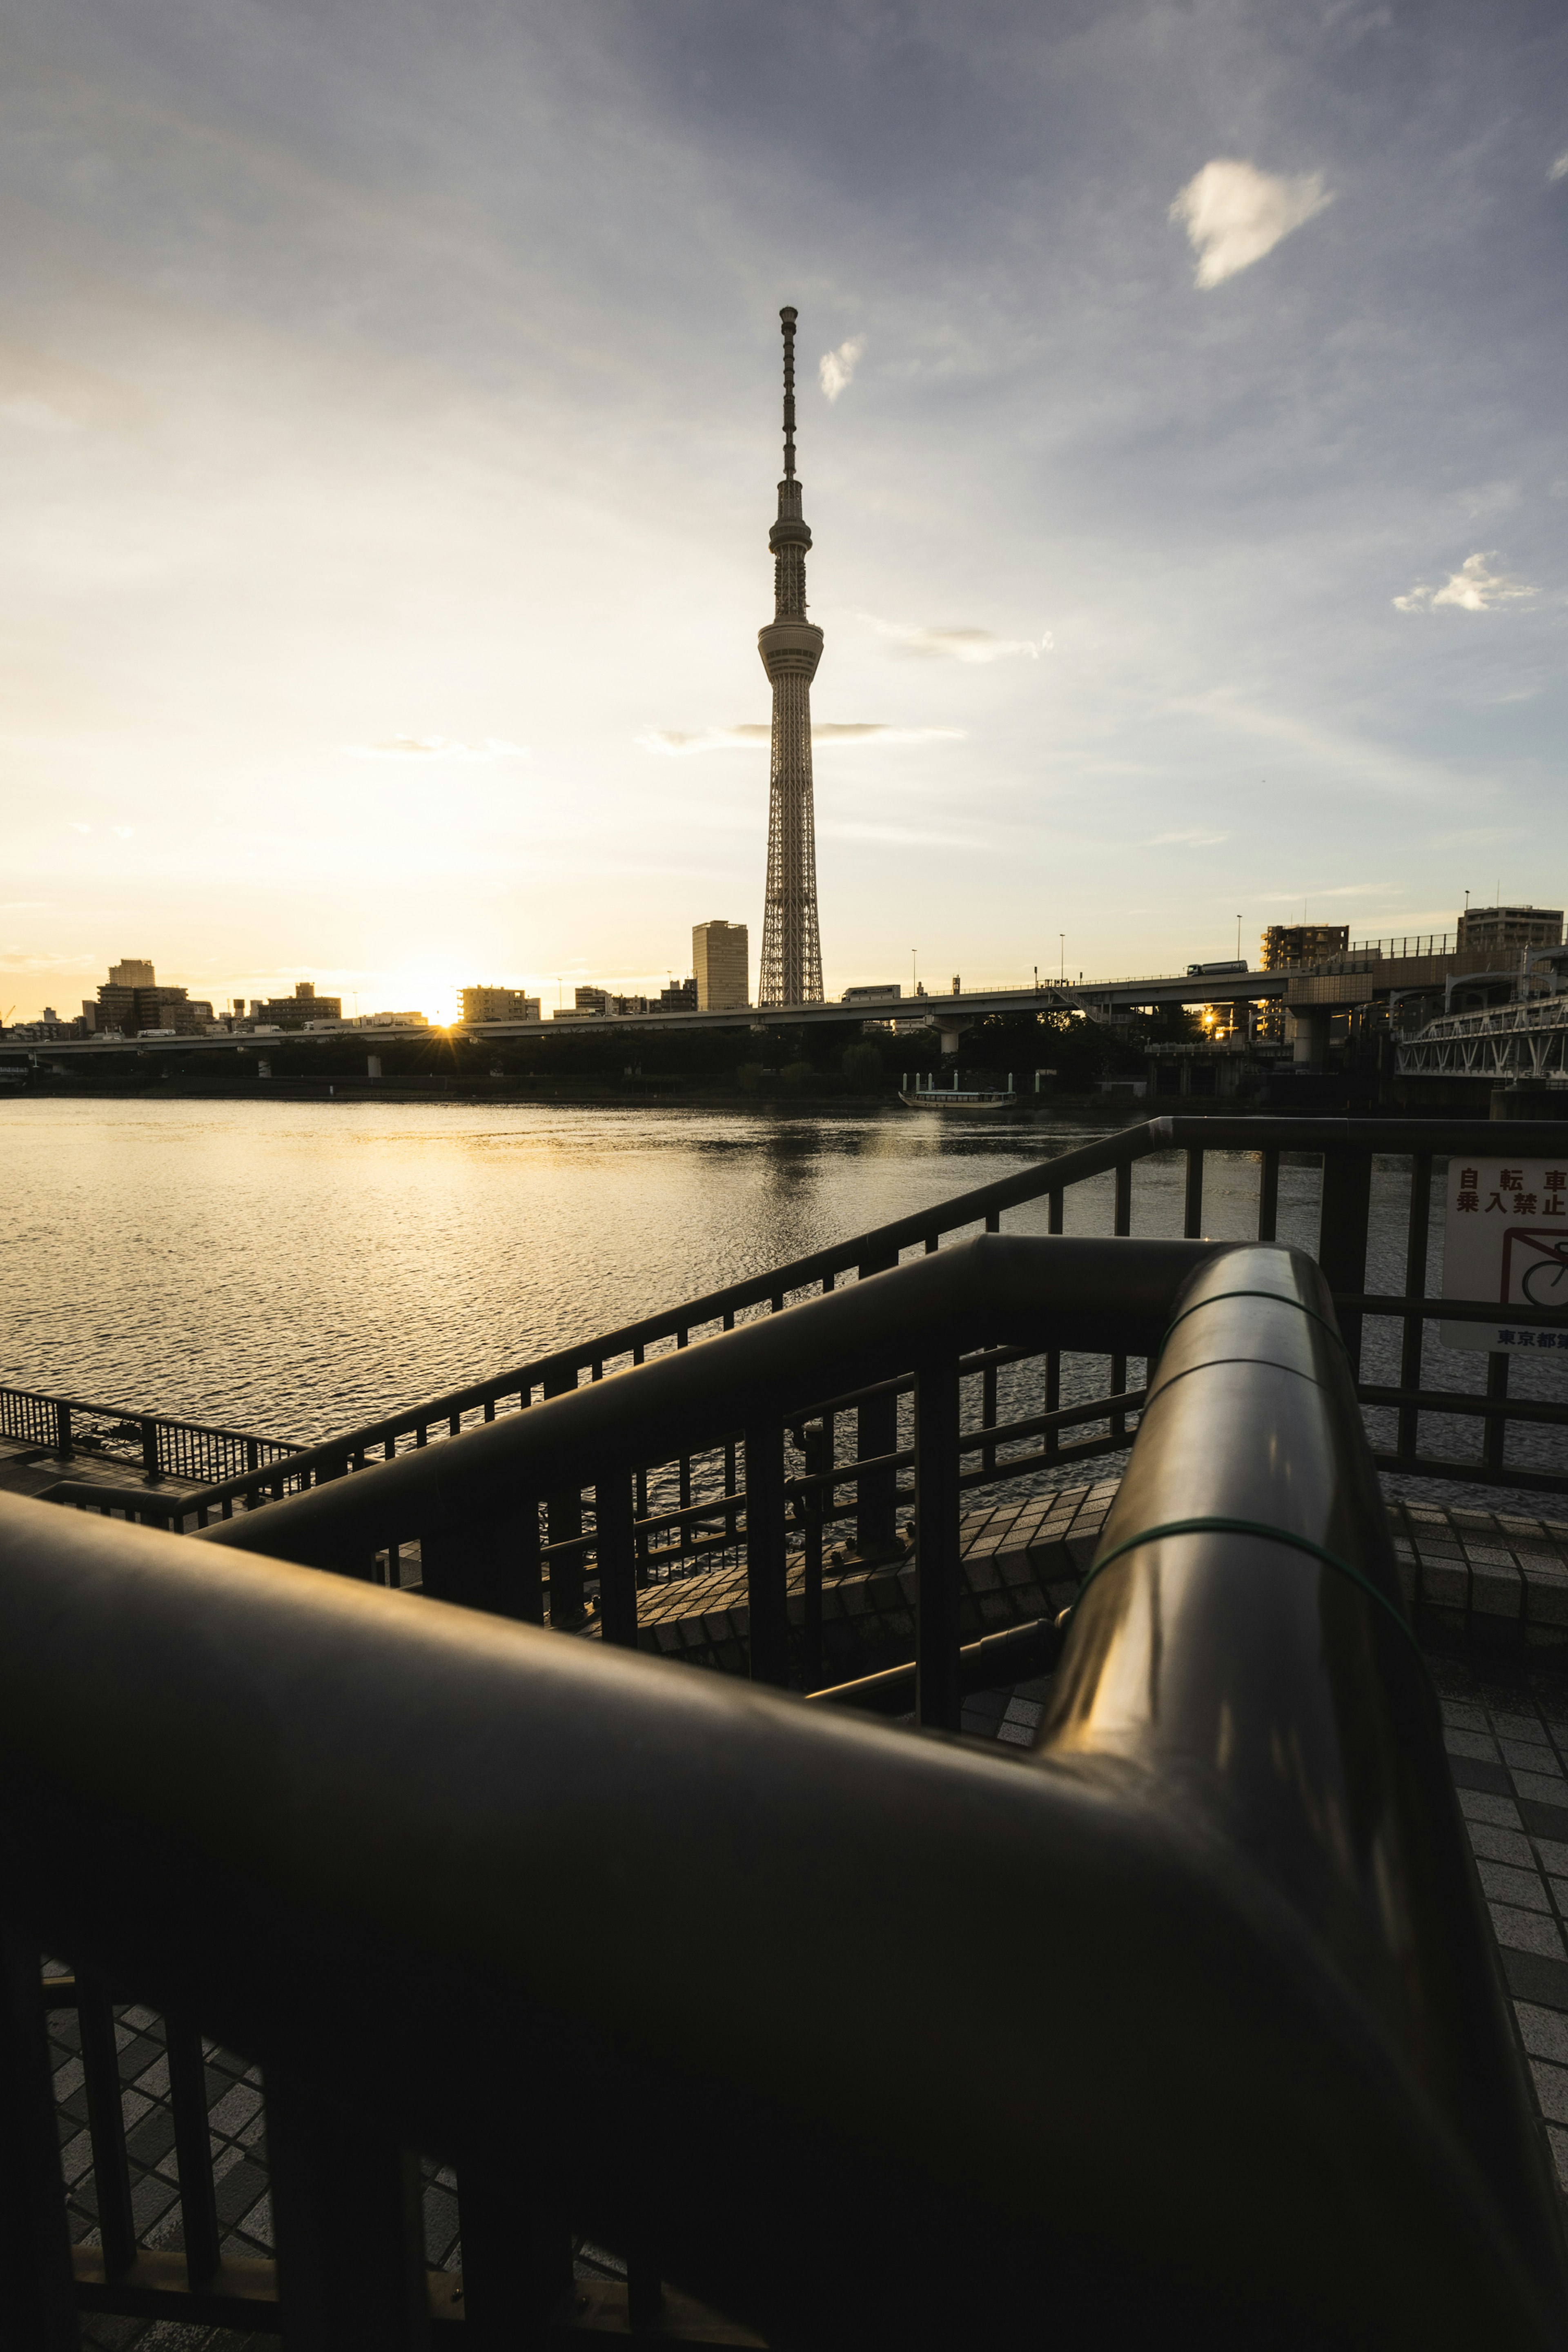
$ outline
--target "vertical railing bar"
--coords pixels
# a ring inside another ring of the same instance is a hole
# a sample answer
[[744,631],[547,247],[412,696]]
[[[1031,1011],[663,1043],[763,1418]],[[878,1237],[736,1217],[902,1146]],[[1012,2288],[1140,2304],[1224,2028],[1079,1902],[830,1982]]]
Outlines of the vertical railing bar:
[[5,2298],[5,2340],[30,2352],[77,2352],[79,2339],[39,1957],[36,1942],[7,1925],[0,1945],[0,2209],[5,2215],[7,2251]]
[[746,1534],[751,1680],[783,1687],[788,1680],[788,1628],[784,1510],[784,1431],[776,1423],[750,1423],[745,1432]]
[[1061,1234],[1064,1229],[1063,1221],[1065,1188],[1057,1187],[1049,1189],[1047,1195],[1047,1234],[1055,1235]]
[[637,1599],[633,1492],[630,1472],[621,1470],[599,1480],[595,1490],[596,1549],[600,1591],[599,1610],[603,1641],[634,1650],[637,1645]]
[[[1058,1411],[1060,1403],[1060,1376],[1061,1356],[1060,1350],[1053,1349],[1047,1351],[1045,1359],[1046,1368],[1044,1412],[1048,1414]],[[1044,1450],[1048,1459],[1060,1454],[1060,1431],[1053,1426],[1045,1433]]]
[[1202,1238],[1203,1228],[1204,1148],[1200,1146],[1194,1146],[1187,1149],[1184,1218],[1184,1236],[1189,1238]]
[[124,2134],[122,2097],[113,2014],[108,1994],[95,1972],[77,1969],[80,2053],[84,2070],[97,2210],[106,2272],[110,2278],[129,2268],[135,2255],[135,2234]]
[[[1413,1155],[1407,1225],[1405,1297],[1415,1299],[1426,1297],[1433,1153],[1419,1150]],[[1405,1320],[1402,1341],[1400,1385],[1406,1390],[1418,1390],[1421,1384],[1426,1329],[1424,1318],[1411,1318]],[[1408,1406],[1399,1408],[1395,1452],[1403,1459],[1413,1461],[1418,1451],[1418,1408]]]
[[1258,1241],[1273,1242],[1277,1236],[1279,1162],[1280,1155],[1277,1148],[1263,1150],[1260,1156],[1258,1225]]
[[166,2016],[164,2024],[187,2276],[192,2284],[210,2276],[219,2267],[220,2252],[202,2038],[198,2029],[178,2016]]
[[923,1360],[917,1373],[915,1398],[916,1580],[916,1720],[921,1726],[952,1731],[960,1729],[959,1606],[960,1492],[959,1488],[960,1381],[955,1357],[947,1354]]
[[1130,1236],[1131,1228],[1131,1192],[1132,1167],[1130,1159],[1117,1162],[1114,1172],[1114,1193],[1113,1234],[1118,1237]]

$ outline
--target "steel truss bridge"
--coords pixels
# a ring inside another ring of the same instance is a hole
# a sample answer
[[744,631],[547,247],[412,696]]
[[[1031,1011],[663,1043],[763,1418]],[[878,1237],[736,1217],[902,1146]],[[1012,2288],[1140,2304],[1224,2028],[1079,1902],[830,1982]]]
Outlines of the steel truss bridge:
[[1437,1018],[1413,1037],[1397,1045],[1396,1074],[1403,1077],[1450,1076],[1504,1079],[1517,1077],[1542,1080],[1568,1074],[1568,995]]

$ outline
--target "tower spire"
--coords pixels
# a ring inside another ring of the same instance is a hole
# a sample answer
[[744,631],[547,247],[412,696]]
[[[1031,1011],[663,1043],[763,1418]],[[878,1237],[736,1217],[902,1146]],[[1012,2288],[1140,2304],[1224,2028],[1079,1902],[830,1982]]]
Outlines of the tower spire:
[[783,404],[784,478],[789,481],[795,478],[795,427],[794,343],[797,313],[794,308],[785,306],[780,312],[784,346],[784,400]]
[[758,1005],[776,1008],[822,1001],[823,990],[816,897],[809,690],[823,651],[823,632],[806,619],[805,557],[813,540],[802,512],[803,488],[795,478],[794,344],[797,311],[787,305],[780,312],[784,348],[784,478],[778,485],[778,512],[768,539],[774,559],[775,616],[758,635],[759,652],[773,689],[769,837],[763,933]]

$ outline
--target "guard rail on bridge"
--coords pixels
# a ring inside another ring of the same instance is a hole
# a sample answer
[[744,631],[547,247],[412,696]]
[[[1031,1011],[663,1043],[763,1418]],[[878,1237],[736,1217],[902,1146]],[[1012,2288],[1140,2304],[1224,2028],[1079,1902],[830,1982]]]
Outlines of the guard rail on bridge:
[[[10,2339],[47,2352],[75,2345],[78,2306],[281,2332],[289,2352],[404,2352],[459,2315],[476,2348],[640,2331],[669,2343],[878,2348],[1035,2342],[1047,2326],[1130,2352],[1151,2343],[1559,2352],[1568,2342],[1562,2227],[1501,2015],[1428,1685],[1404,1615],[1380,1498],[1327,1282],[1304,1255],[1275,1245],[984,1237],[188,1539],[0,1498],[0,1781],[7,1997],[0,2042],[0,2306]],[[1131,1465],[1074,1612],[1040,1742],[1029,1758],[898,1730],[755,1686],[782,1679],[783,1427],[856,1385],[913,1376],[921,1716],[951,1723],[962,1365],[997,1345],[1156,1357]],[[754,1685],[634,1655],[633,1465],[746,1429]],[[488,1553],[482,1533],[554,1479],[598,1494],[605,1647],[224,1549],[258,1536],[343,1567],[433,1500],[466,1538],[447,1558],[447,1590],[472,1602],[528,1591],[527,1557]],[[260,2063],[278,2264],[222,2260],[201,2091],[201,2032]],[[128,2188],[113,2007],[134,2000],[165,2018],[186,2252],[142,2244]],[[102,2245],[67,2247],[43,2003],[77,2006]],[[427,2274],[409,2189],[414,2151],[456,2168],[462,2272]],[[626,2258],[624,2290],[576,2289],[570,2248],[579,2231]],[[40,1988],[40,1948],[73,1965]]]

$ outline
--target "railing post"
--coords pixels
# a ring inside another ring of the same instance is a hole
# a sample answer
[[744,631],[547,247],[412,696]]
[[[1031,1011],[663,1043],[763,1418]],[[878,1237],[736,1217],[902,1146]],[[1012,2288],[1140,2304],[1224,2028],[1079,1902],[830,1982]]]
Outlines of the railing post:
[[[889,1468],[861,1475],[857,1491],[856,1547],[861,1559],[870,1561],[889,1556],[894,1549],[897,1529],[897,1472]],[[857,1409],[857,1453],[859,1459],[871,1459],[894,1453],[898,1444],[898,1399],[892,1395],[875,1398]],[[891,1269],[897,1263],[896,1254],[859,1266],[858,1276],[863,1279]]]
[[122,2095],[113,2017],[108,1992],[96,1974],[78,1969],[78,2016],[92,2157],[95,2194],[106,2276],[110,2280],[130,2267],[135,2253],[135,2234],[124,2134]]
[[[1318,1262],[1331,1290],[1336,1294],[1364,1294],[1371,1185],[1372,1158],[1369,1150],[1333,1147],[1323,1151]],[[1363,1316],[1336,1309],[1353,1377],[1359,1381]]]
[[4,2333],[7,2341],[37,2352],[78,2352],[79,2337],[37,1942],[7,1926],[0,1941],[0,1968],[4,1973],[4,2011],[0,2018],[0,2210],[5,2212],[7,2246]]
[[746,1535],[751,1680],[781,1687],[788,1684],[788,1627],[784,1509],[784,1431],[776,1423],[749,1425],[745,1433]]
[[1261,1155],[1259,1176],[1258,1237],[1259,1241],[1271,1242],[1276,1239],[1278,1213],[1279,1153],[1278,1150],[1265,1150]]
[[1187,1238],[1202,1238],[1203,1227],[1204,1150],[1202,1147],[1188,1147],[1186,1157],[1184,1226],[1184,1236]]
[[[1426,1294],[1433,1153],[1420,1150],[1413,1156],[1408,1223],[1405,1294],[1408,1299],[1425,1299]],[[1400,1385],[1406,1390],[1418,1390],[1421,1384],[1426,1331],[1425,1320],[1414,1317],[1405,1321],[1402,1337]],[[1413,1462],[1418,1452],[1419,1411],[1415,1406],[1401,1406],[1397,1419],[1396,1454]]]
[[264,2093],[284,2352],[426,2352],[430,2331],[417,2161],[376,2123],[341,2106],[290,2061],[264,2063]]
[[180,2189],[181,2213],[188,2279],[194,2286],[217,2271],[220,2256],[202,2036],[195,2026],[174,2016],[165,2016],[165,2039]]
[[63,1456],[68,1456],[72,1451],[72,1411],[69,1402],[58,1401],[55,1406],[55,1445],[57,1453]]
[[[581,1553],[559,1554],[552,1559],[550,1618],[552,1627],[571,1629],[582,1624],[584,1615],[583,1559]],[[582,1511],[580,1492],[550,1496],[546,1505],[547,1540],[553,1545],[582,1534]],[[547,1379],[543,1385],[545,1400],[574,1391],[578,1384],[575,1367]]]
[[595,1543],[599,1585],[599,1613],[604,1642],[634,1649],[637,1646],[637,1591],[633,1491],[630,1471],[622,1471],[600,1480],[595,1488]]
[[148,1484],[158,1483],[162,1475],[160,1464],[158,1427],[155,1418],[144,1415],[140,1422],[142,1467]]
[[[813,1488],[805,1498],[804,1626],[802,1689],[808,1694],[820,1683],[823,1659],[823,1609],[822,1579],[825,1511],[829,1506],[831,1489]],[[807,1476],[824,1475],[832,1469],[832,1423],[827,1420],[808,1425],[804,1433],[804,1463]]]
[[921,1726],[956,1731],[960,1727],[959,1633],[960,1467],[960,1377],[954,1358],[924,1360],[917,1372],[915,1415],[916,1550],[916,1719]]

